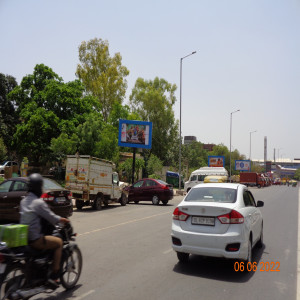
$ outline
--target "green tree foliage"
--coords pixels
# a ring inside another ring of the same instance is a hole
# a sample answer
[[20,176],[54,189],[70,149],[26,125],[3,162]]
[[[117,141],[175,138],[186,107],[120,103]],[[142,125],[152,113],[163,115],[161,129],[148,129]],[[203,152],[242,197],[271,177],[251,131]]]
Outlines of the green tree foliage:
[[14,134],[16,125],[18,121],[18,114],[16,110],[14,101],[8,98],[8,94],[18,85],[14,77],[0,73],[0,138],[3,138],[2,142],[6,150],[12,150],[12,146],[13,134]]
[[190,168],[194,170],[199,168],[202,167],[207,166],[207,160],[208,158],[207,151],[203,149],[203,146],[201,142],[200,142],[195,141],[190,144],[186,145],[183,145],[182,150],[183,157],[182,160],[187,166],[190,170]]
[[158,175],[159,172],[160,174],[163,167],[163,164],[161,160],[156,156],[152,154],[149,159],[147,163],[147,173],[150,175]]
[[298,180],[299,182],[300,178],[300,168],[296,170],[294,175],[294,179]]
[[170,157],[171,155],[170,150],[175,143],[176,145],[178,138],[178,125],[175,120],[173,108],[176,100],[175,96],[176,86],[169,83],[165,80],[157,77],[153,80],[148,81],[141,78],[138,78],[130,96],[130,106],[133,112],[138,114],[143,121],[148,121],[153,122],[152,139],[152,148],[149,153],[157,156],[166,165],[170,163]]
[[79,58],[80,64],[78,64],[76,74],[83,83],[86,88],[86,91],[98,99],[103,117],[104,121],[107,122],[114,103],[122,104],[123,99],[124,99],[127,87],[127,82],[125,78],[129,73],[128,69],[122,65],[122,58],[119,52],[112,57],[110,56],[109,49],[109,43],[100,39],[95,38],[87,42],[83,41],[79,47]]
[[[42,64],[36,66],[32,75],[28,75],[23,78],[21,84],[14,89],[8,96],[17,102],[21,122],[17,126],[14,136],[14,144],[20,155],[28,157],[30,161],[37,163],[49,160],[52,156],[54,148],[56,156],[60,156],[64,146],[62,144],[58,150],[58,142],[55,147],[50,145],[51,140],[59,137],[61,133],[66,134],[59,138],[66,140],[66,135],[74,139],[72,135],[77,126],[85,121],[86,115],[93,111],[97,111],[97,102],[90,96],[83,96],[84,89],[82,85],[78,80],[68,83],[64,83],[60,77],[50,68]],[[71,147],[74,143],[74,141],[66,147]]]
[[[132,175],[132,170],[133,160],[131,157],[130,159],[126,159],[120,166],[121,171],[126,174],[125,175],[123,179],[123,180],[127,180],[126,181],[131,183]],[[144,160],[140,158],[136,158],[135,161],[135,170],[134,179],[136,182],[139,178],[139,174],[141,170],[144,166]]]
[[2,137],[0,137],[0,163],[6,160],[7,158],[7,150]]

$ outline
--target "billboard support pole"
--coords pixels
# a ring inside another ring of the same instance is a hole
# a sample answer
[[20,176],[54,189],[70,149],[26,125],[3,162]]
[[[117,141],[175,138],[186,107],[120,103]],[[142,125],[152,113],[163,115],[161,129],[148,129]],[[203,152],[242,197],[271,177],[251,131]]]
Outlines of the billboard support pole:
[[132,184],[134,184],[134,180],[135,166],[136,151],[136,148],[133,148],[133,157],[132,172]]

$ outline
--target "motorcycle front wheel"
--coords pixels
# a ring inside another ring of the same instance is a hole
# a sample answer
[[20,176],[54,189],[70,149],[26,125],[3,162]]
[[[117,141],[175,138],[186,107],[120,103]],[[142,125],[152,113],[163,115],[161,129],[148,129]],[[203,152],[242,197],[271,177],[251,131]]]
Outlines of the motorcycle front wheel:
[[67,254],[62,257],[62,266],[60,280],[63,287],[68,290],[69,289],[73,288],[77,283],[81,274],[82,264],[82,255],[80,249],[76,246],[75,245],[71,251],[70,249]]
[[0,286],[0,300],[11,299],[12,299],[11,295],[23,286],[25,282],[25,278],[24,267],[22,264],[14,264],[10,266],[8,266],[1,279]]

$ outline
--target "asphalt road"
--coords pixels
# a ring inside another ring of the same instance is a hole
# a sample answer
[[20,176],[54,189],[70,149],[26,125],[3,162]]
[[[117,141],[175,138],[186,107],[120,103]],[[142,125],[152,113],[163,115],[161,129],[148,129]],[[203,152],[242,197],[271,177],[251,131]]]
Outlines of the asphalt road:
[[[40,295],[34,299],[80,299],[93,300],[104,299],[110,300],[121,299],[125,300],[146,299],[214,299],[231,300],[240,299],[251,300],[258,299],[289,300],[296,299],[297,287],[298,196],[299,192],[298,187],[273,186],[261,189],[255,188],[251,189],[256,199],[265,201],[265,206],[261,209],[264,216],[264,238],[265,246],[261,249],[255,249],[253,255],[259,266],[257,272],[247,273],[234,271],[234,262],[216,259],[191,256],[190,261],[187,265],[179,264],[176,255],[172,250],[170,236],[172,212],[183,197],[177,196],[166,206],[154,206],[150,203],[130,204],[124,207],[117,205],[113,205],[100,211],[94,211],[88,208],[75,212],[71,219],[73,225],[78,234],[77,241],[83,254],[83,271],[77,287],[73,291],[66,292],[61,288],[50,295]],[[263,271],[269,264],[275,264],[279,272]]]

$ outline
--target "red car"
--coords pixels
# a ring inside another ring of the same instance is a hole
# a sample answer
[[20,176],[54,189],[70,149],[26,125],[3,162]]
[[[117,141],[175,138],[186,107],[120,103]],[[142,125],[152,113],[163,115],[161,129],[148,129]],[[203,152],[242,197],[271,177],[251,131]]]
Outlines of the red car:
[[159,205],[160,200],[164,206],[173,198],[173,186],[161,180],[148,178],[145,178],[138,181],[132,185],[124,188],[128,195],[128,202],[133,201],[134,203],[138,203],[141,201],[152,201],[153,205]]

